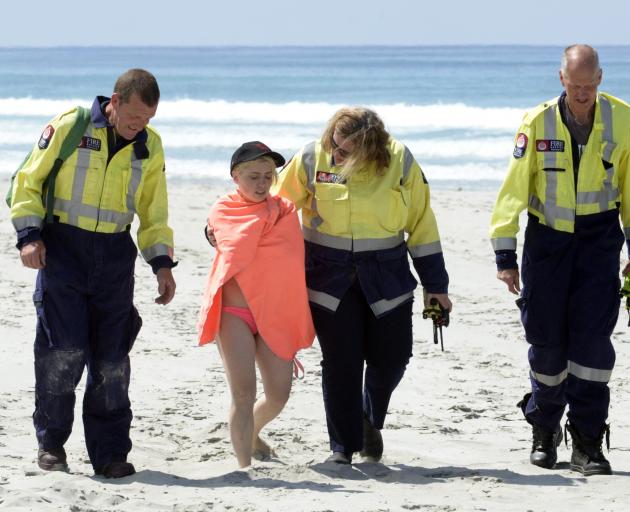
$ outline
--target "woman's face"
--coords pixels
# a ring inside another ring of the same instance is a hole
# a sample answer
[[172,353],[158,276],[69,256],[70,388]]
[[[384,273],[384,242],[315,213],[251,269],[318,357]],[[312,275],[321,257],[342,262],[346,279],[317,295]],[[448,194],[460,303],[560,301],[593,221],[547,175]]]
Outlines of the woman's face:
[[355,149],[355,144],[347,139],[336,130],[334,130],[332,138],[332,154],[335,165],[342,165]]
[[269,162],[264,160],[256,160],[248,163],[245,167],[238,169],[234,172],[233,180],[237,185],[239,191],[244,198],[253,202],[261,202],[265,200],[269,192],[269,190],[273,182],[274,170]]

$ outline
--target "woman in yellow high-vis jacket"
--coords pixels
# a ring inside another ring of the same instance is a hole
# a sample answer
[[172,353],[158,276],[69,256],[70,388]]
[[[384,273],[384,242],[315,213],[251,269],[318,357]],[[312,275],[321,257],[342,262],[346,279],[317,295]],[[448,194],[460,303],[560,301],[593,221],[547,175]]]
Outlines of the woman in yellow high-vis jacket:
[[[321,139],[308,145],[298,152],[280,174],[274,191],[291,200],[302,210],[303,233],[306,247],[306,278],[313,320],[322,351],[322,380],[332,462],[349,464],[355,451],[372,460],[380,460],[383,449],[381,434],[390,397],[402,377],[412,351],[412,300],[417,282],[411,273],[408,261],[410,255],[428,298],[436,297],[443,307],[450,310],[452,306],[447,294],[448,282],[436,221],[430,205],[429,186],[411,152],[388,134],[378,114],[366,108],[343,108],[332,117]],[[362,382],[365,365],[365,388]]]

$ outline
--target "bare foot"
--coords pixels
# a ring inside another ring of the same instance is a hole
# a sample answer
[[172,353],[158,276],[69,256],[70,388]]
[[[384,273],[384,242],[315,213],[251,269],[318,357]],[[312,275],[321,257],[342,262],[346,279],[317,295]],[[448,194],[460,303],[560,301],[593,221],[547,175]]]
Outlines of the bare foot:
[[255,459],[261,461],[268,461],[272,458],[277,456],[274,450],[265,442],[258,436],[253,443],[252,456]]

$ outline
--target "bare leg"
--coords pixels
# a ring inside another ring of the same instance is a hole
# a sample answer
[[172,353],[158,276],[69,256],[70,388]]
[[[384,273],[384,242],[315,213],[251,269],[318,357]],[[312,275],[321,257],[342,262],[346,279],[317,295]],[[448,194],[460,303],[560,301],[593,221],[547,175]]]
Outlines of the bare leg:
[[229,417],[230,435],[236,457],[241,468],[251,465],[251,461],[253,430],[253,408],[256,395],[256,373],[255,368],[256,342],[248,327],[241,319],[230,314],[222,313],[218,344],[231,393],[232,401]]
[[256,335],[256,358],[263,383],[264,393],[254,404],[253,447],[252,455],[259,460],[269,459],[276,453],[259,436],[261,429],[281,412],[289,397],[292,380],[292,362],[281,359],[272,352],[261,337]]

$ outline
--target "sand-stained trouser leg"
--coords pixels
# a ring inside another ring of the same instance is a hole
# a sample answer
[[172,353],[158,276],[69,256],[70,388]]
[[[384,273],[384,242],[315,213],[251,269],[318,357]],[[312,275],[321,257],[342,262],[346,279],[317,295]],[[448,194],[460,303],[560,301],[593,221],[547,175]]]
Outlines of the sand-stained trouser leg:
[[[401,379],[411,355],[411,301],[400,306],[380,318],[376,318],[371,310],[357,281],[346,293],[335,314],[312,304],[313,321],[322,352],[322,386],[331,451],[349,453],[361,451],[363,445],[363,413],[367,413],[369,421],[377,428],[382,428],[391,395]],[[365,391],[363,385],[363,371],[366,360]]]
[[615,361],[615,353],[610,338],[618,316],[619,306],[619,255],[624,239],[618,220],[618,211],[576,217],[576,230],[574,234],[555,231],[530,219],[525,236],[522,269],[523,286],[520,303],[522,318],[527,340],[530,344],[529,355],[532,395],[524,410],[527,420],[553,432],[557,427],[568,402],[569,408],[568,417],[578,429],[594,437],[601,431],[608,414],[609,396],[608,384]]
[[100,468],[109,462],[125,460],[131,446],[129,431],[132,416],[128,396],[130,370],[128,353],[142,323],[133,305],[133,270],[137,251],[128,233],[110,234],[92,233],[71,226],[55,223],[46,226],[42,234],[47,251],[47,266],[39,272],[34,297],[38,319],[35,347],[36,405],[33,418],[39,445],[45,449],[63,446],[71,432],[76,388],[86,364],[88,371],[83,407],[84,429],[89,456],[94,467]]

